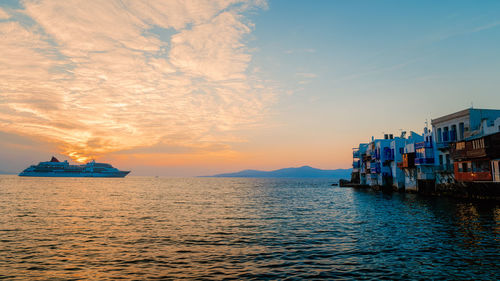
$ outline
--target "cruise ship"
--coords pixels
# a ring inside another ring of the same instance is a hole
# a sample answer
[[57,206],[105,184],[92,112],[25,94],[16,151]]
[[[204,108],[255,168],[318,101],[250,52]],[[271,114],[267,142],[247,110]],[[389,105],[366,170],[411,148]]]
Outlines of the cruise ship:
[[19,176],[44,177],[115,177],[122,178],[131,172],[129,171],[121,171],[106,163],[97,163],[93,160],[83,165],[70,165],[68,161],[60,162],[57,158],[53,157],[50,161],[45,162],[41,162],[37,165],[32,165],[20,173]]

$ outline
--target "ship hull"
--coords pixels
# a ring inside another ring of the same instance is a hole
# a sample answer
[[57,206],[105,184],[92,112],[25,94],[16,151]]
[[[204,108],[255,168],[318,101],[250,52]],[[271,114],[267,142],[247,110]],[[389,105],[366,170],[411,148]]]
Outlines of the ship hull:
[[56,172],[37,172],[29,171],[27,172],[22,172],[18,175],[20,176],[27,177],[80,177],[103,178],[122,178],[128,175],[129,171],[122,171],[110,173],[101,173],[79,172],[81,173],[75,172],[62,172],[64,171],[59,172],[55,171]]

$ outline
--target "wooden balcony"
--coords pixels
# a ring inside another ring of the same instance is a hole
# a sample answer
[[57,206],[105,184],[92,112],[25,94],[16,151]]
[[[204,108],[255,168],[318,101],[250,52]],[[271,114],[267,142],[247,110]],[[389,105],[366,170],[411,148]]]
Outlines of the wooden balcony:
[[453,143],[450,146],[450,154],[452,158],[456,161],[468,160],[472,159],[487,158],[494,159],[500,157],[500,133],[494,134],[471,140]]
[[415,167],[415,153],[404,153],[406,154],[402,154],[402,162],[398,162],[397,166],[401,169],[406,168],[411,168]]

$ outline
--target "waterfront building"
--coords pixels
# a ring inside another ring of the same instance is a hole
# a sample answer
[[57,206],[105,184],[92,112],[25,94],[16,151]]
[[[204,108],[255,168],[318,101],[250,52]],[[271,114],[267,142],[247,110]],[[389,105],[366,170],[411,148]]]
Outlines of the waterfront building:
[[351,177],[351,183],[366,185],[366,154],[368,146],[368,143],[361,143],[357,148],[353,148],[353,165]]
[[470,108],[431,120],[432,130],[425,126],[422,136],[412,131],[407,138],[404,131],[400,137],[394,138],[392,134],[386,134],[383,139],[373,139],[368,143],[363,143],[353,150],[353,166],[352,183],[371,186],[377,188],[382,186],[400,190],[414,191],[427,194],[452,194],[458,197],[500,198],[500,191],[499,187],[500,179],[500,110]]
[[[414,147],[415,142],[423,142],[423,137],[413,132],[406,139],[406,132],[403,132],[400,137],[394,137],[393,134],[385,134],[383,139],[376,139],[372,138],[371,142],[367,143],[362,143],[357,147],[353,149],[353,168],[351,178],[351,182],[355,184],[374,186],[383,186],[390,187],[396,190],[404,190],[407,176],[404,170],[400,168],[405,152],[405,147],[410,145],[413,155],[415,154]],[[415,187],[416,185],[416,172],[415,174]],[[410,148],[406,148],[408,151]]]
[[416,172],[417,186],[417,191],[433,190],[435,185],[435,160],[434,156],[436,152],[434,143],[432,137],[432,132],[425,126],[423,136],[423,140],[414,144],[415,156],[414,160]]
[[450,144],[457,142],[461,142],[473,138],[480,137],[493,132],[500,130],[500,110],[484,109],[477,109],[471,108],[460,111],[431,120],[433,136],[433,140],[436,148],[434,157],[435,161],[435,180],[436,184],[451,184],[455,181],[453,165],[453,160],[450,154]]
[[393,176],[391,168],[390,162],[394,160],[394,155],[391,151],[391,143],[396,139],[401,139],[399,138],[394,138],[392,134],[385,134],[383,139],[374,139],[372,136],[372,141],[368,145],[365,161],[366,161],[366,184],[372,186],[393,186]]
[[397,163],[398,169],[403,172],[404,176],[404,189],[410,191],[417,191],[417,169],[415,165],[416,152],[415,147],[416,143],[421,143],[424,141],[424,137],[412,131],[409,136],[405,141],[405,144],[403,148],[403,152],[401,156],[401,161]]
[[500,182],[500,173],[499,169],[500,155],[500,132],[496,133],[477,137],[451,144],[450,149],[451,154],[454,161],[454,172],[455,180],[459,182],[463,182],[484,181],[489,182],[491,181]]
[[383,152],[388,156],[384,159],[387,159],[385,163],[389,165],[391,170],[392,178],[392,185],[394,189],[399,190],[404,190],[405,186],[405,174],[403,170],[398,167],[398,163],[402,161],[402,156],[404,152],[404,148],[406,144],[405,136],[406,132],[403,132],[399,138],[395,138],[390,144],[390,149],[387,149]]

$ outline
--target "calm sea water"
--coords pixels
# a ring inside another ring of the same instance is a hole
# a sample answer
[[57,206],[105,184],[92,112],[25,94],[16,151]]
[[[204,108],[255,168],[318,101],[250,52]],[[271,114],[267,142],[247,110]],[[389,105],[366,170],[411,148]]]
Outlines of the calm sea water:
[[496,203],[463,201],[441,198],[429,198],[406,194],[386,194],[331,186],[329,180],[267,179],[169,178],[128,177],[123,179],[23,178],[15,176],[0,176],[0,277],[10,280],[18,280],[145,279],[284,279],[292,280],[325,278],[344,280],[384,279],[449,279],[500,280],[500,206]]

